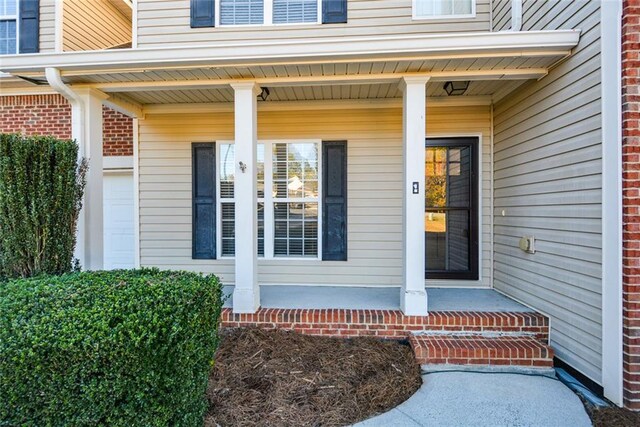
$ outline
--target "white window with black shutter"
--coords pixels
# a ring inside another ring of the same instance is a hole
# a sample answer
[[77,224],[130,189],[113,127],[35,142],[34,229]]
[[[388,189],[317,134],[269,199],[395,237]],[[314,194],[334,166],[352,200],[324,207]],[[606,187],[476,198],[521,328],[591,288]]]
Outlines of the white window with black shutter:
[[7,55],[19,53],[37,53],[39,50],[39,0],[0,0],[0,55]]
[[[258,256],[267,259],[291,258],[342,261],[347,260],[346,207],[346,142],[323,142],[315,140],[294,140],[290,141],[261,141],[257,147],[257,170]],[[216,252],[222,257],[235,257],[235,251],[235,154],[234,143],[230,141],[218,141],[216,149],[215,183],[217,216],[214,227],[220,232],[208,232],[204,227],[205,238],[199,240],[208,242],[209,236],[216,239]],[[197,180],[204,179],[206,185],[211,176],[198,171],[194,155],[194,193]],[[194,210],[197,202],[194,195]],[[194,242],[198,239],[194,233]]]
[[271,25],[302,24],[338,24],[347,22],[347,0],[191,0],[191,28],[222,26]]

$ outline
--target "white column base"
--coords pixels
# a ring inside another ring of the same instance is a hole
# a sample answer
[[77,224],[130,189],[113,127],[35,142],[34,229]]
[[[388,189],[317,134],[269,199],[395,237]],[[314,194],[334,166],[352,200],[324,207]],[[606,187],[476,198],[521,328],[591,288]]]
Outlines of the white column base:
[[416,316],[424,316],[428,315],[428,300],[426,291],[412,291],[401,289],[401,309],[405,315]]
[[260,290],[259,286],[247,289],[235,287],[233,294],[233,313],[255,313],[260,307]]

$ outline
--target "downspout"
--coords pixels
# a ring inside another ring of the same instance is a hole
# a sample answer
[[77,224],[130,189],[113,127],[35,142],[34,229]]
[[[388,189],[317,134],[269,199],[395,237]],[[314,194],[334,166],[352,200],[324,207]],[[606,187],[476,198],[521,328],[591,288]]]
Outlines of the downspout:
[[[61,75],[59,69],[55,68],[45,68],[45,74],[48,84],[57,92],[69,101],[72,108],[71,124],[72,126],[72,137],[78,138],[79,135],[84,135],[85,127],[84,101],[81,97],[62,81]],[[84,147],[81,146],[78,154],[79,158],[84,157]]]
[[510,31],[521,31],[522,27],[522,0],[512,0],[511,5],[511,27]]
[[[78,161],[81,161],[88,153],[87,145],[84,138],[86,126],[85,125],[85,104],[81,97],[62,81],[61,75],[59,69],[55,68],[45,68],[45,74],[48,84],[57,92],[69,101],[72,110],[71,115],[71,137],[79,143],[78,152]],[[80,214],[78,218],[76,244],[74,252],[74,258],[80,260],[84,263],[85,259],[85,248],[84,233],[81,231],[84,230],[84,215]]]

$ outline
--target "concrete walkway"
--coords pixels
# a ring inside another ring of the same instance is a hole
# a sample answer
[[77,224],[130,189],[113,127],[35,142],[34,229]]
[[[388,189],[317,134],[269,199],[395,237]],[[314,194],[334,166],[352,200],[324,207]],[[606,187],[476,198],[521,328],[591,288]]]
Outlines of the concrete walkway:
[[546,377],[499,373],[446,372],[423,375],[423,385],[411,398],[396,408],[386,413],[357,424],[356,427],[449,426],[542,426],[546,427],[559,426],[586,427],[591,426],[590,420],[579,398],[559,381]]

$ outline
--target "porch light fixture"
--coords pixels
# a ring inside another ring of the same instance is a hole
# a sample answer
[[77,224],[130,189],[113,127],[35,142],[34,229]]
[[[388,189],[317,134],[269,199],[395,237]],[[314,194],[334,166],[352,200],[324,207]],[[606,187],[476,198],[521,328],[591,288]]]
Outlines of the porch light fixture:
[[266,87],[261,87],[261,92],[258,96],[262,101],[266,101],[270,93],[269,89]]
[[449,81],[445,83],[444,88],[448,96],[456,96],[463,95],[468,89],[470,81]]

